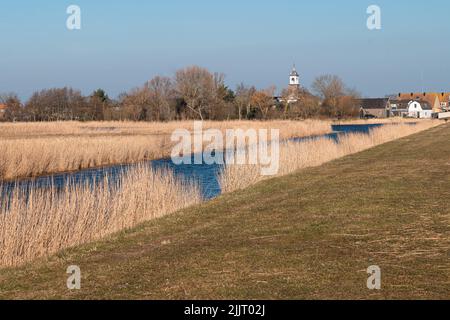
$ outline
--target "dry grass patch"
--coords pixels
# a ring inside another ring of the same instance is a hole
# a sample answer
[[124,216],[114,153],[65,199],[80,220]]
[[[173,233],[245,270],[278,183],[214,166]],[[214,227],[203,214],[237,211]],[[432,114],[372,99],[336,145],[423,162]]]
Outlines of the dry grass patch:
[[[81,122],[70,121],[66,122],[19,123],[0,123],[0,138],[7,139],[13,139],[28,138],[32,139],[47,136],[100,136],[109,135],[114,136],[119,135],[169,135],[177,129],[182,129],[193,130],[194,121],[151,122]],[[204,121],[203,125],[205,129],[217,129],[221,130],[242,128],[243,129],[260,129],[264,128],[271,129],[280,129],[281,135],[285,138],[325,134],[330,132],[331,121],[313,120],[297,121],[283,120],[277,120],[273,121]]]

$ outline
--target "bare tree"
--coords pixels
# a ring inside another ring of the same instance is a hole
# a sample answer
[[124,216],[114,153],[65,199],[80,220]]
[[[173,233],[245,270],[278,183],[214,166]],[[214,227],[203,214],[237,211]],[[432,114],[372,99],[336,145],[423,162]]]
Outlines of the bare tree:
[[323,75],[316,78],[312,86],[314,92],[324,100],[338,97],[344,95],[345,90],[345,86],[343,81],[339,77],[335,75]]
[[184,99],[187,108],[194,114],[203,120],[214,99],[217,80],[208,70],[197,66],[193,66],[179,71],[176,74],[176,85],[178,94]]
[[96,89],[88,98],[88,104],[87,108],[80,113],[79,117],[83,120],[98,120],[102,121],[105,120],[109,110],[108,110],[111,106],[111,100],[103,89]]
[[213,99],[211,104],[207,111],[208,119],[215,120],[228,120],[236,117],[236,112],[234,107],[235,99],[235,95],[234,91],[228,88],[225,84],[225,75],[221,73],[215,73],[213,77],[214,79],[214,86]]
[[345,95],[345,84],[338,76],[334,75],[324,75],[317,78],[314,82],[312,86],[313,90],[322,100],[322,114],[328,116],[333,117],[337,115],[337,110],[339,99]]
[[339,118],[352,118],[357,117],[360,113],[359,104],[358,102],[361,97],[360,93],[354,89],[346,89],[345,95],[338,99],[338,103],[336,109],[336,116]]
[[134,121],[140,121],[147,120],[147,115],[150,108],[150,93],[147,87],[136,88],[127,93],[122,96],[120,102],[124,117],[127,119]]
[[286,108],[284,114],[286,118],[302,118],[300,119],[314,118],[318,116],[320,111],[320,99],[312,94],[306,89],[300,89],[296,94],[297,100],[296,102],[288,103],[286,102],[290,95],[289,90],[283,92],[282,96]]
[[171,120],[174,115],[174,107],[173,109],[171,103],[174,99],[175,93],[175,89],[170,78],[158,76],[149,81],[146,85],[149,95],[149,104],[151,108],[151,114],[152,120],[160,121],[164,121]]
[[34,93],[25,105],[26,112],[36,121],[51,121],[76,120],[78,111],[83,108],[86,103],[85,99],[81,94],[81,92],[67,87],[65,88],[60,88],[44,90]]
[[252,96],[256,93],[256,89],[253,87],[246,87],[242,82],[241,84],[237,86],[236,93],[235,104],[238,110],[238,116],[239,120],[241,120],[245,110],[245,117],[248,118],[251,111],[252,100]]
[[274,95],[276,88],[274,87],[270,87],[270,88],[263,90],[255,92],[252,97],[251,102],[252,100],[252,105],[256,107],[261,113],[263,119],[266,120],[268,119],[268,115],[270,110],[274,105]]
[[14,121],[23,120],[24,116],[23,107],[20,98],[14,93],[8,93],[6,94],[1,94],[0,97],[0,104],[1,104],[5,105],[6,109],[4,114],[3,116],[3,120],[10,121]]

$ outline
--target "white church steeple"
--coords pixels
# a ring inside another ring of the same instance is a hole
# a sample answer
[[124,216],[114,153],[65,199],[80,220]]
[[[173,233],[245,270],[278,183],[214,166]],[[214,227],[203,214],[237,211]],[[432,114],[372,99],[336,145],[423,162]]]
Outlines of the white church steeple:
[[296,67],[294,63],[294,65],[290,75],[289,85],[293,87],[297,87],[297,89],[300,85],[300,77],[297,71],[296,72]]
[[293,68],[290,74],[288,92],[289,94],[287,100],[288,103],[295,103],[298,101],[300,92],[300,77],[298,72],[297,72],[295,64],[294,64]]

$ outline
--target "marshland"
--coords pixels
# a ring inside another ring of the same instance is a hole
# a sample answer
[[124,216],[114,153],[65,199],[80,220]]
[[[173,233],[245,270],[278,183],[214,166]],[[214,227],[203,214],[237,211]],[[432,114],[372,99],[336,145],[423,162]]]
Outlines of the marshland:
[[[384,1],[368,7],[359,1],[328,3],[317,1],[151,1],[79,1],[71,6],[51,0],[19,2],[4,1],[0,24],[2,39],[0,62],[0,299],[103,300],[185,300],[191,314],[197,301],[216,299],[246,301],[348,299],[448,299],[450,295],[450,205],[450,133],[449,44],[444,41],[449,5],[417,1]],[[183,307],[157,302],[151,309],[182,319]],[[267,318],[288,318],[289,309],[280,304],[279,312],[263,302]],[[411,46],[419,37],[439,43],[439,48]],[[129,317],[130,311],[116,303],[117,309]],[[13,306],[15,315],[23,309]]]
[[[188,169],[180,174],[168,167],[148,166],[149,161],[168,157],[171,148],[170,133],[177,128],[192,129],[193,121],[167,123],[136,123],[120,122],[98,123],[61,122],[57,123],[1,124],[0,167],[4,181],[0,191],[1,197],[0,218],[0,267],[18,266],[56,253],[65,249],[98,240],[115,233],[132,228],[144,222],[167,215],[205,200],[204,185],[189,176],[193,173]],[[319,166],[327,162],[440,125],[437,121],[421,121],[413,123],[391,122],[375,126],[371,124],[354,126],[365,132],[350,131],[332,134],[339,126],[333,126],[330,121],[305,121],[241,122],[205,122],[203,127],[220,129],[233,128],[279,129],[282,140],[280,147],[280,169],[278,175],[283,176],[306,168]],[[209,180],[214,179],[223,194],[248,187],[270,177],[262,176],[258,165],[224,165],[206,173]],[[51,176],[46,178],[47,184],[39,184],[39,176],[62,172],[66,178],[62,184],[55,183]],[[67,172],[77,170],[82,173],[82,177],[89,176],[83,169],[96,168],[95,179],[75,179],[77,172],[72,174]],[[112,174],[102,166],[134,164]],[[209,170],[211,166],[201,165],[197,170]],[[23,179],[31,176],[38,179]],[[8,181],[20,178],[18,182]]]

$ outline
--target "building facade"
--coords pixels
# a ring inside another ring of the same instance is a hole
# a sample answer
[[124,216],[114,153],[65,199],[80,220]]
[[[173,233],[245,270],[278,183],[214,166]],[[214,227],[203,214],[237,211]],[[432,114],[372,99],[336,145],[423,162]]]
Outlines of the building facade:
[[390,100],[391,114],[392,117],[406,117],[408,116],[410,100]]
[[428,119],[432,118],[433,112],[433,111],[430,105],[426,101],[422,101],[418,100],[420,101],[411,101],[408,106],[408,116],[412,118]]
[[446,112],[450,111],[450,93],[448,92],[442,92],[442,93],[438,95],[438,96],[440,103],[441,107],[441,111]]
[[391,110],[390,103],[390,98],[375,98],[373,99],[362,99],[358,100],[358,105],[360,109],[360,114],[361,118],[387,118],[391,116],[390,108]]

